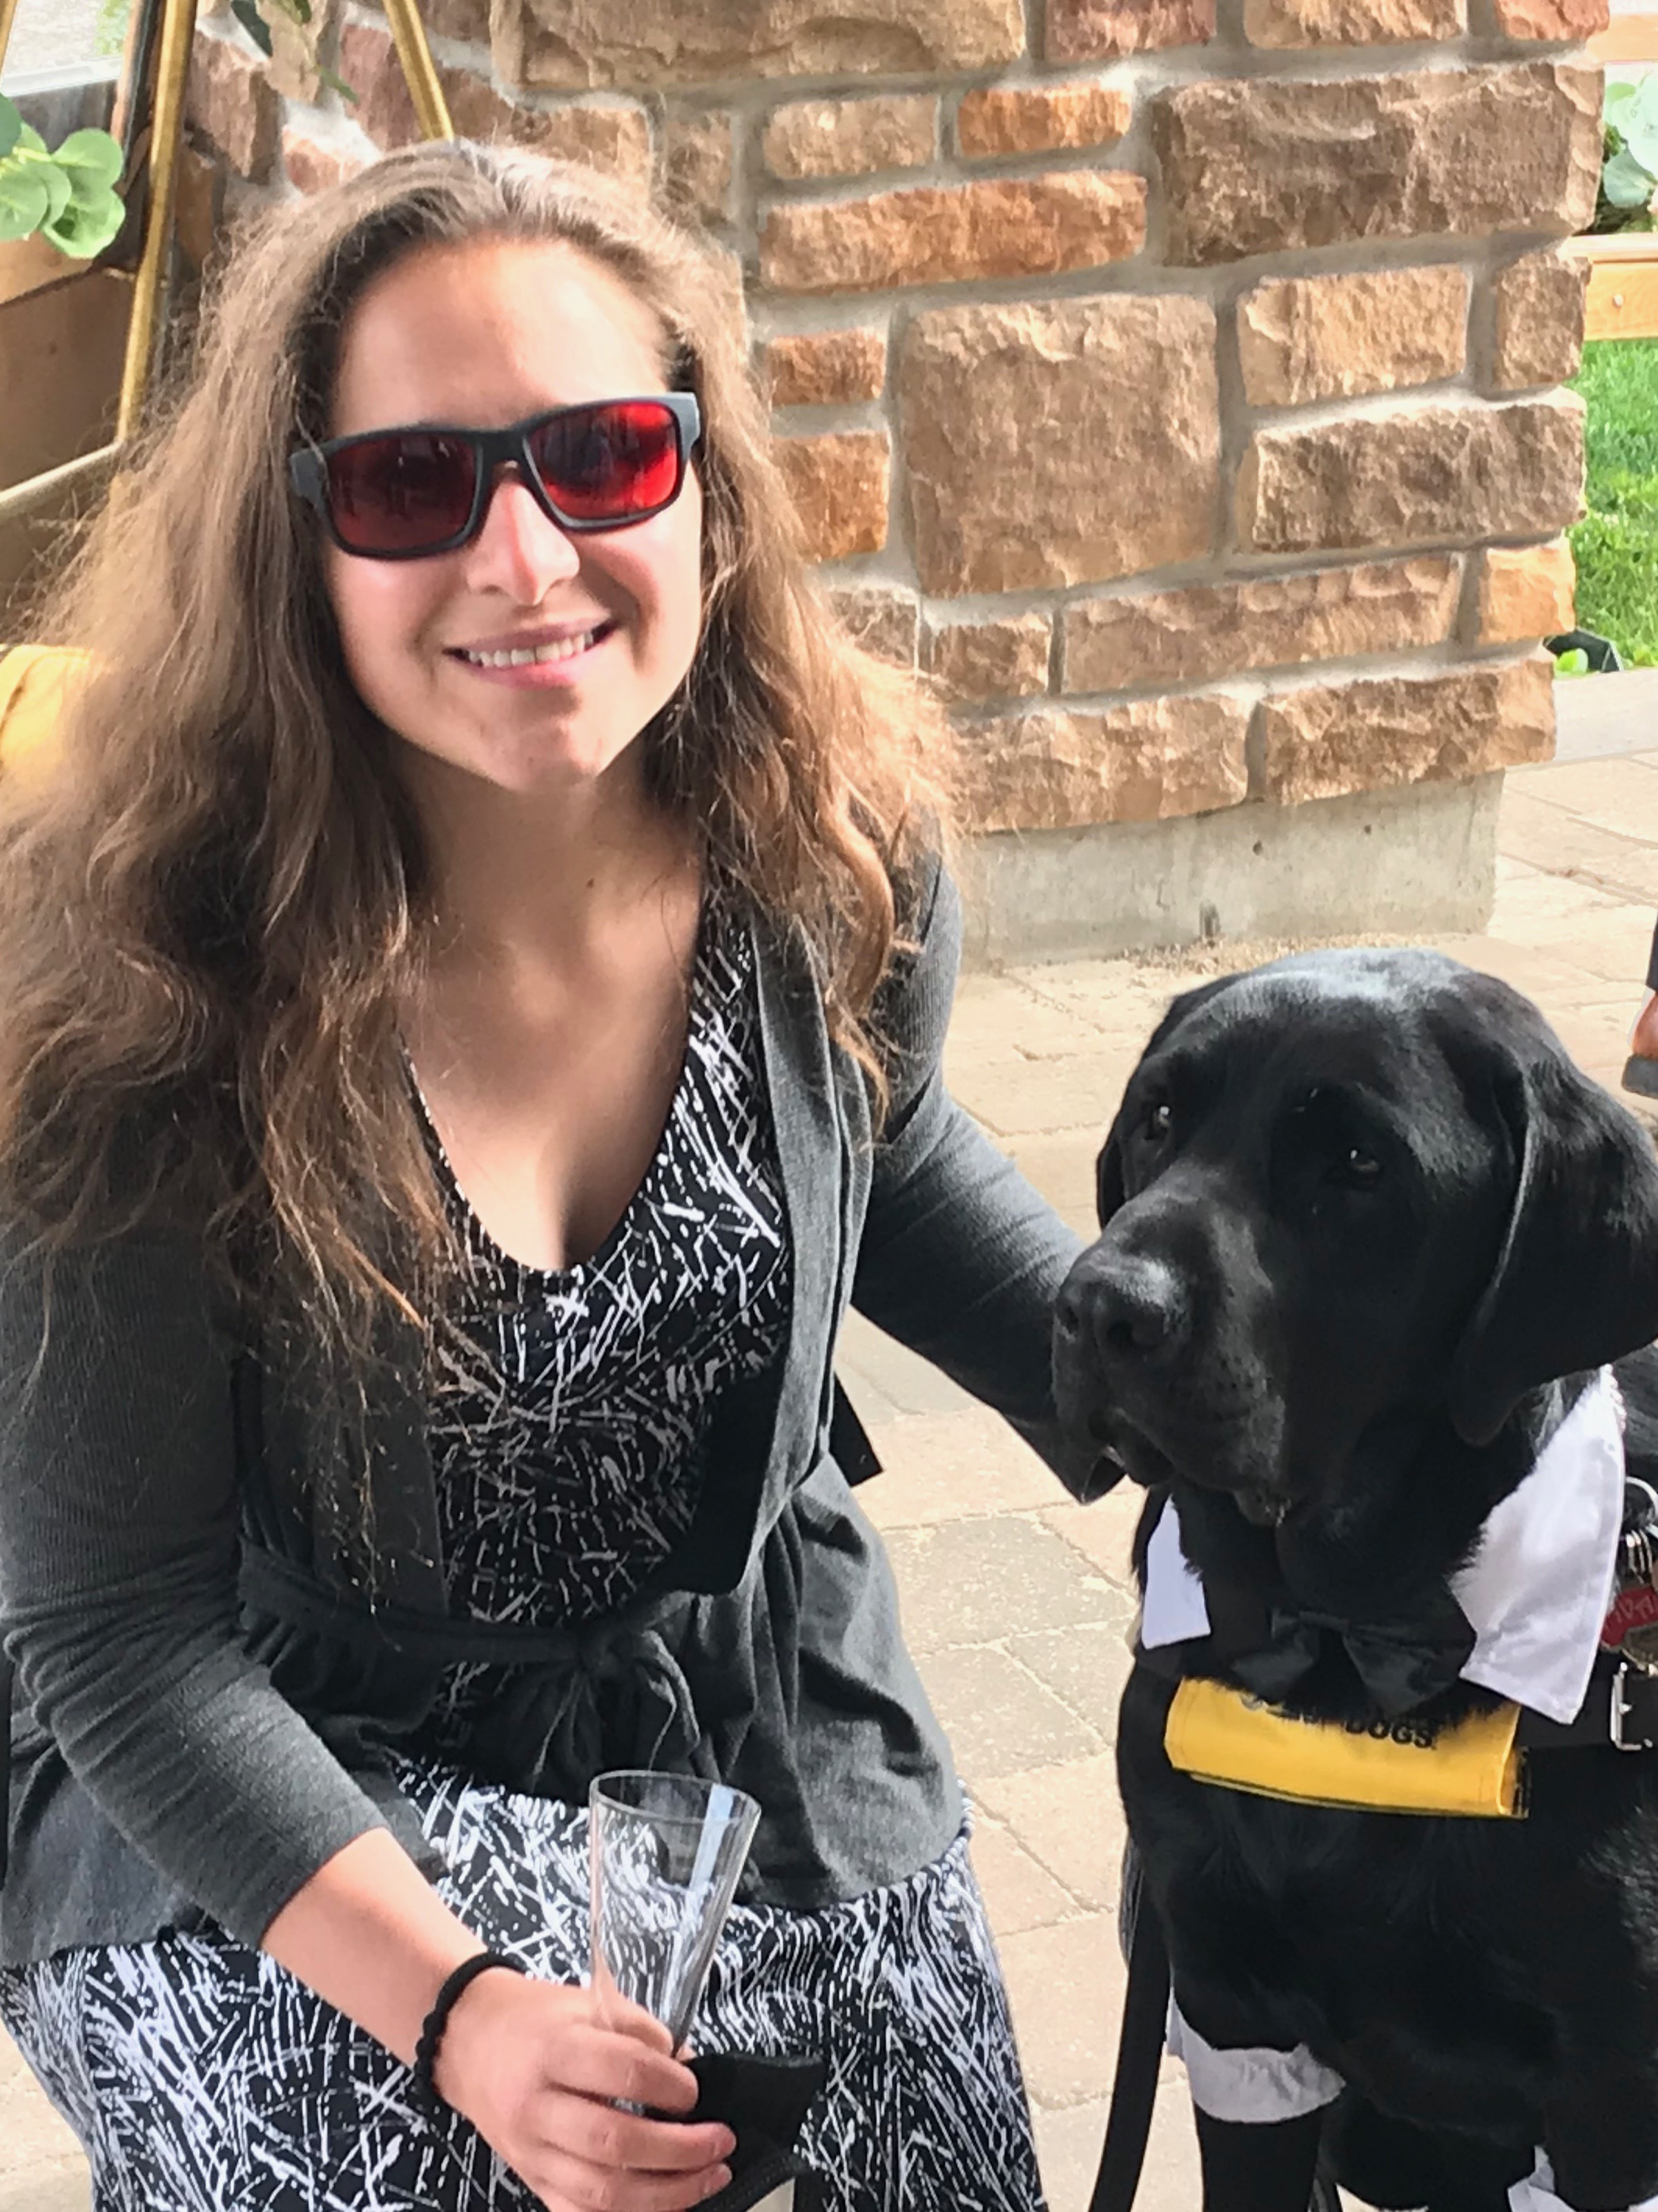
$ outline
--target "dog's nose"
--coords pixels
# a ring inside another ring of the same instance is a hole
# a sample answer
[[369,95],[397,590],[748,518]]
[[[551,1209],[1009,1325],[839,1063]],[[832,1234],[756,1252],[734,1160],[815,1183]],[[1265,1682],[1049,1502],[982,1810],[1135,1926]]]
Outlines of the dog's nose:
[[1078,1342],[1089,1339],[1101,1351],[1124,1355],[1151,1353],[1166,1346],[1182,1333],[1185,1321],[1185,1300],[1178,1275],[1162,1261],[1128,1255],[1116,1255],[1108,1267],[1090,1266],[1086,1255],[1062,1286],[1056,1305],[1056,1326],[1062,1335]]

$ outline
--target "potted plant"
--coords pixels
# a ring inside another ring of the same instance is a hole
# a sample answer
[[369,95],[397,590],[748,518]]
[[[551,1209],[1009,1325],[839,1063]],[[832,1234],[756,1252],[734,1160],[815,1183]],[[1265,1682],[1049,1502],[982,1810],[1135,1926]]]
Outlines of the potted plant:
[[1595,212],[1588,229],[1596,235],[1629,230],[1649,231],[1654,229],[1653,201],[1658,191],[1658,74],[1636,81],[1610,83],[1606,88],[1603,114],[1603,163]]
[[122,149],[104,130],[85,129],[73,132],[54,150],[49,149],[39,132],[25,122],[13,101],[0,94],[0,243],[40,234],[64,254],[80,259],[92,259],[114,239],[124,220],[125,205],[116,189],[123,169]]

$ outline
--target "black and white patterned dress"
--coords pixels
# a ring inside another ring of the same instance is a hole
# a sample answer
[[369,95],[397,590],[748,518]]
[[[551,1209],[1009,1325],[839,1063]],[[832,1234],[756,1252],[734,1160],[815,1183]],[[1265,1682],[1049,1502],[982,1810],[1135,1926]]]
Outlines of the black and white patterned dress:
[[[428,1406],[452,1614],[529,1626],[595,1619],[626,1603],[689,1525],[701,1487],[700,1437],[718,1392],[774,1357],[787,1318],[791,1255],[760,1067],[754,977],[746,933],[712,907],[698,945],[685,1066],[659,1150],[623,1218],[592,1259],[556,1273],[522,1267],[492,1243],[443,1169],[471,1264],[469,1294]],[[265,1955],[212,1931],[69,1953],[0,1976],[0,2016],[88,2153],[95,2212],[531,2212],[537,2201],[460,2118],[417,2103],[406,2068]],[[912,1877],[815,1913],[739,1903],[726,1923],[694,2033],[700,2049],[825,2054],[830,2075],[799,2142],[839,2212],[1042,2212],[1028,2114],[997,1964],[963,1837]],[[551,1979],[578,1980],[587,1966],[586,1810],[476,1779],[465,1763],[469,1722],[501,1691],[501,1669],[469,1664],[449,1671],[426,1749],[398,1772],[445,1866],[439,1892],[481,1939]]]

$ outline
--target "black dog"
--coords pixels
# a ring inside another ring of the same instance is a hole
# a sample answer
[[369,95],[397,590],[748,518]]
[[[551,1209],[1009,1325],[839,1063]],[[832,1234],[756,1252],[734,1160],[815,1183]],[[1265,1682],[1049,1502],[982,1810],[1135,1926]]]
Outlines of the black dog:
[[[1138,1652],[1121,1717],[1118,1768],[1132,1835],[1167,1943],[1180,2015],[1213,2051],[1296,2051],[1325,2084],[1293,2118],[1198,2117],[1209,2212],[1305,2212],[1315,2165],[1376,2205],[1507,2212],[1509,2186],[1533,2177],[1576,2212],[1619,2212],[1658,2193],[1658,1749],[1621,1753],[1603,1726],[1526,1729],[1525,1818],[1460,1819],[1294,1803],[1196,1779],[1169,1764],[1164,1726],[1178,1680],[1206,1676],[1305,1717],[1431,1738],[1499,1700],[1459,1673],[1473,1634],[1451,1587],[1478,1552],[1485,1522],[1613,1360],[1629,1409],[1629,1472],[1655,1474],[1658,1328],[1658,1160],[1633,1117],[1578,1073],[1533,1006],[1503,985],[1430,953],[1349,951],[1290,959],[1177,1000],[1132,1079],[1097,1165],[1101,1236],[1072,1270],[1055,1316],[1056,1386],[1066,1423],[1149,1490],[1136,1564],[1169,1501],[1206,1604],[1208,1631]],[[1588,1699],[1607,1717],[1609,1661],[1600,1658]]]

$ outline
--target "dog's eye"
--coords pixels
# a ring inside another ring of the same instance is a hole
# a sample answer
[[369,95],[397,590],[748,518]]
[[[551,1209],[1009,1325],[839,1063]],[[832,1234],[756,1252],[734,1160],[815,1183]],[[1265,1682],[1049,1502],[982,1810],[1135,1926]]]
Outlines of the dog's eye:
[[1341,1164],[1342,1178],[1356,1188],[1369,1188],[1378,1182],[1382,1173],[1382,1164],[1376,1158],[1357,1146],[1347,1148]]
[[1141,1133],[1151,1142],[1160,1143],[1167,1139],[1173,1131],[1173,1110],[1166,1101],[1158,1101],[1147,1107],[1142,1119]]

